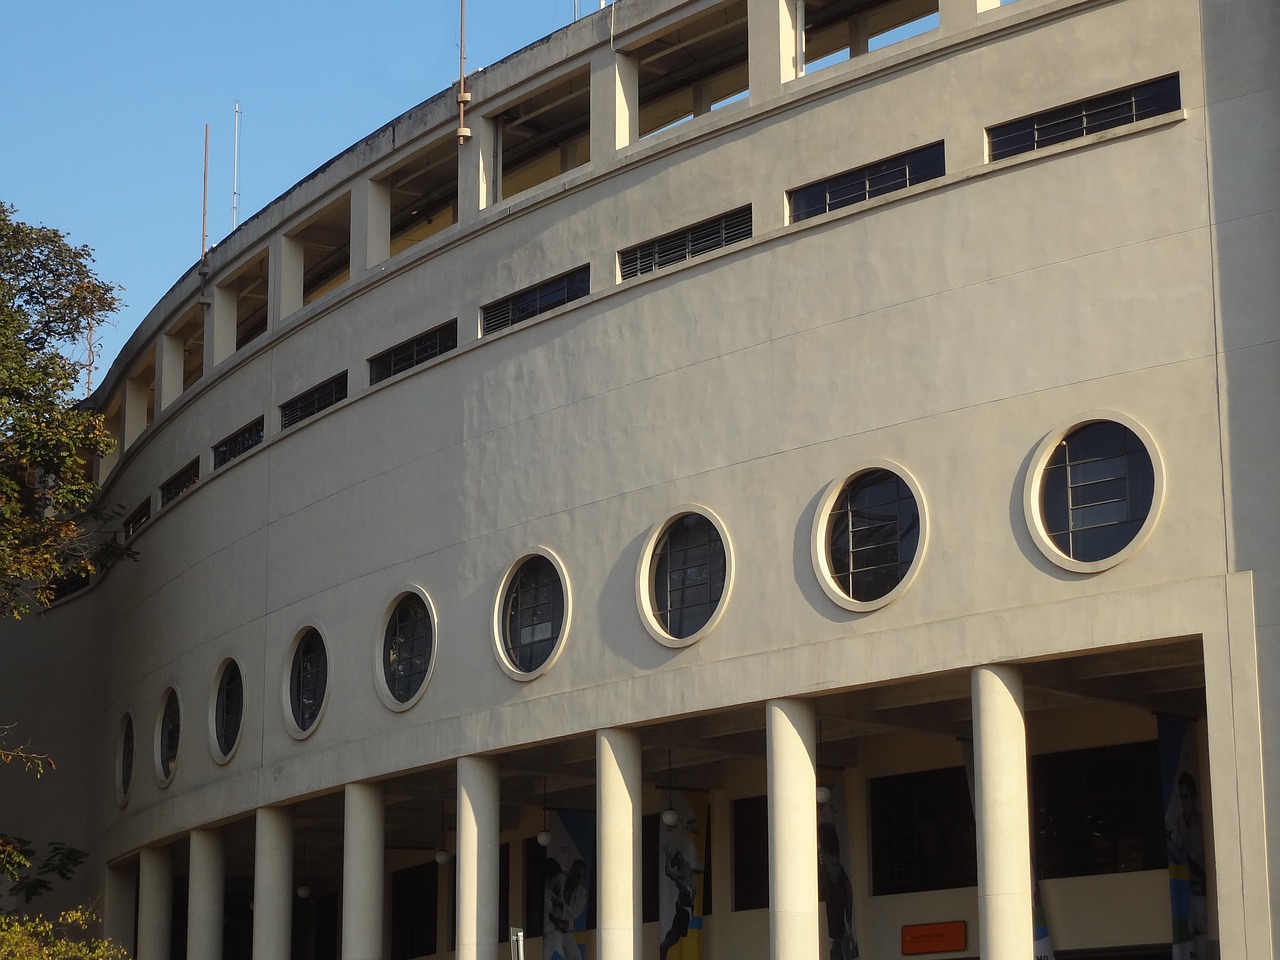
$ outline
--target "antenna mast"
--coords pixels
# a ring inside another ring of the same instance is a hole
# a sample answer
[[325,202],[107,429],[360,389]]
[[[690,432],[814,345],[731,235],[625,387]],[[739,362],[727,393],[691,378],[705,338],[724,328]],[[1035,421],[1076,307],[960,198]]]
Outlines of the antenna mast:
[[460,52],[459,69],[459,85],[457,98],[458,106],[458,125],[456,133],[459,146],[463,145],[471,135],[470,129],[466,126],[465,113],[466,106],[471,100],[471,94],[466,91],[465,86],[465,0],[460,0],[460,35],[459,48]]
[[203,259],[207,252],[207,230],[208,196],[209,143],[209,125],[207,122],[204,126],[204,155],[203,178],[202,220],[201,243],[201,258]]
[[235,230],[238,224],[239,195],[239,165],[241,108],[238,98],[235,102],[234,134],[233,153],[233,185],[231,230]]

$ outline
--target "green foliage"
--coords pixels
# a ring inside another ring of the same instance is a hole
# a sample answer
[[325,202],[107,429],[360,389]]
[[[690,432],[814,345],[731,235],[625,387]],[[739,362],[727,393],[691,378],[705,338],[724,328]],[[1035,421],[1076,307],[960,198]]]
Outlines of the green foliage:
[[23,838],[0,834],[0,870],[9,884],[9,894],[20,898],[27,904],[37,897],[52,890],[52,877],[65,881],[70,880],[74,872],[87,858],[87,853],[59,841],[51,842],[44,856],[39,858],[31,842]]
[[108,453],[114,444],[99,413],[79,407],[73,394],[82,365],[66,355],[93,325],[101,324],[120,304],[114,287],[94,276],[90,248],[70,246],[60,231],[14,220],[15,208],[0,202],[0,614],[17,618],[52,601],[57,584],[93,573],[113,556],[114,541],[96,535],[103,515],[95,506],[97,489],[89,471],[90,458]]
[[33,917],[0,915],[0,960],[128,960],[128,954],[123,948],[90,934],[98,925],[98,918],[82,908],[62,913],[55,922],[39,916]]

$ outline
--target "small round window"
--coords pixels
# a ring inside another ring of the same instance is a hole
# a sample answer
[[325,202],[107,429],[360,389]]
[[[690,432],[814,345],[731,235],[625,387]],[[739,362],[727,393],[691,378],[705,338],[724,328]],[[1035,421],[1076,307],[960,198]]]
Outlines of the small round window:
[[396,704],[408,704],[421,690],[430,671],[434,639],[431,613],[425,600],[419,595],[411,593],[403,596],[396,604],[388,620],[382,646],[382,670],[387,690]]
[[1140,425],[1108,418],[1090,420],[1050,436],[1033,462],[1028,493],[1028,510],[1038,545],[1046,555],[1060,565],[1082,572],[1096,572],[1119,562],[1141,545],[1158,509],[1162,478],[1150,438],[1139,435]]
[[732,560],[726,534],[718,518],[704,508],[690,503],[663,525],[654,528],[642,551],[637,583],[637,596],[644,625],[653,637],[668,646],[681,647],[694,643],[712,629],[723,613],[724,599],[732,584]]
[[218,752],[221,758],[229,758],[237,743],[242,725],[243,709],[243,678],[239,667],[235,660],[228,660],[221,672],[214,700],[214,734]]
[[496,625],[500,643],[500,661],[510,676],[519,679],[532,679],[548,669],[554,660],[566,629],[567,619],[567,593],[560,566],[549,553],[537,552],[525,557],[506,578]]
[[813,546],[814,566],[824,590],[833,601],[853,611],[868,612],[890,603],[909,586],[918,570],[924,552],[926,527],[922,500],[914,480],[899,465],[886,461],[878,461],[847,479],[829,486],[816,512]]
[[176,691],[170,687],[166,694],[158,728],[157,749],[157,766],[161,781],[166,784],[172,779],[176,766],[181,730],[181,717],[179,700]]
[[133,720],[131,714],[126,714],[123,719],[118,751],[118,781],[119,799],[122,804],[126,801],[130,790],[133,771],[135,750],[135,734]]
[[325,698],[328,671],[327,652],[322,637],[316,629],[310,628],[300,638],[295,648],[291,665],[289,683],[289,703],[291,716],[298,731],[304,734],[312,729],[319,717]]

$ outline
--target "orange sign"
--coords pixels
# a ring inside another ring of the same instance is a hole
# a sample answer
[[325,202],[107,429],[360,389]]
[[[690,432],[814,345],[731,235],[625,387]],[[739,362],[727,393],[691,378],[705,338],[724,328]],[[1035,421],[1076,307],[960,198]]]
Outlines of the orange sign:
[[952,921],[926,924],[904,925],[901,929],[901,953],[906,956],[940,952],[962,951],[966,949],[966,921]]

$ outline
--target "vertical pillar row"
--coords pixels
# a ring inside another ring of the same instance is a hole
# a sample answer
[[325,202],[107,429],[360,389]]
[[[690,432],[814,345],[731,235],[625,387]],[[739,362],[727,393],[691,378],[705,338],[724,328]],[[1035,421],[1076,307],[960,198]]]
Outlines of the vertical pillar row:
[[170,846],[142,848],[139,857],[138,926],[137,941],[137,960],[169,960],[172,929],[173,886],[172,881],[172,858]]
[[383,786],[378,783],[348,783],[345,788],[344,845],[342,888],[342,960],[381,960],[383,947],[384,855],[385,811]]
[[491,759],[479,757],[461,757],[457,764],[457,941],[456,960],[497,960],[499,816],[499,783],[496,763]]
[[800,700],[773,700],[766,704],[770,888],[770,960],[790,960],[797,957],[817,957],[819,953],[818,925],[816,780],[815,759],[815,722],[811,706]]
[[601,960],[638,960],[641,956],[641,890],[638,880],[642,870],[640,821],[642,804],[641,748],[639,736],[632,731],[613,729],[597,731],[597,840],[600,853],[598,876],[598,939]]
[[190,862],[188,904],[187,960],[221,960],[223,952],[223,939],[225,868],[223,838],[217,829],[194,829],[190,834]]
[[253,918],[253,960],[290,960],[293,893],[293,826],[292,809],[285,807],[264,807],[258,809],[256,819]]
[[975,771],[975,811],[977,821],[980,955],[986,960],[1023,960],[1031,954],[1033,942],[1030,837],[1026,742],[1021,675],[1015,667],[990,665],[974,668],[971,677]]

